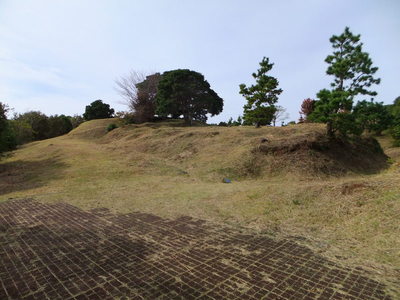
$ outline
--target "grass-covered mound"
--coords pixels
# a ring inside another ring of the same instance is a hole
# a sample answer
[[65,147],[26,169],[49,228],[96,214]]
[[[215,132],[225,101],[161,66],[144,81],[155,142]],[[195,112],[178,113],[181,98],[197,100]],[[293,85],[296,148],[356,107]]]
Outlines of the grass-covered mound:
[[[280,175],[289,175],[314,177],[329,176],[340,176],[352,173],[367,174],[376,173],[387,167],[387,157],[376,140],[372,138],[361,138],[350,141],[327,139],[324,125],[318,124],[303,124],[285,127],[265,127],[256,129],[252,127],[216,127],[212,126],[182,127],[180,121],[171,121],[138,125],[131,125],[120,128],[102,137],[99,142],[109,145],[112,150],[135,159],[137,155],[143,155],[143,161],[151,160],[152,165],[157,161],[162,164],[168,165],[171,170],[191,170],[198,176],[215,180],[222,176],[229,177],[238,180],[248,177],[260,178]],[[154,172],[158,171],[159,166],[156,162]]]
[[[385,152],[381,152],[374,140],[366,139],[345,143],[326,139],[324,126],[320,124],[305,124],[280,128],[227,127],[205,126],[186,127],[179,121],[174,121],[122,126],[108,132],[107,127],[118,120],[107,119],[86,122],[67,135],[26,145],[0,161],[0,202],[12,198],[29,197],[46,202],[67,202],[82,208],[106,207],[115,212],[143,211],[166,217],[185,215],[245,226],[283,236],[301,236],[306,244],[331,257],[340,257],[342,263],[367,267],[378,276],[392,280],[400,277],[397,270],[400,266],[400,230],[398,218],[400,210],[400,165],[398,148],[393,148],[389,136],[378,138]],[[222,183],[224,177],[231,179],[232,183]]]

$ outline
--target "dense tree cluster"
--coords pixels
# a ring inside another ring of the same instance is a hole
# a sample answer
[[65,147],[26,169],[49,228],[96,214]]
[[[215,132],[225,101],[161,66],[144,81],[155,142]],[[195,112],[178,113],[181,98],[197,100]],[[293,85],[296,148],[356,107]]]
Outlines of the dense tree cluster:
[[16,146],[33,141],[46,139],[56,137],[67,133],[78,126],[86,120],[101,118],[107,118],[113,116],[114,110],[109,105],[102,102],[102,100],[97,100],[86,106],[86,110],[83,116],[79,115],[69,116],[63,115],[55,115],[47,116],[39,111],[30,111],[23,113],[15,113],[12,118],[7,118],[7,114],[9,110],[8,106],[4,103],[0,102],[0,153],[14,149]]
[[41,140],[56,137],[67,133],[72,130],[73,126],[71,121],[71,117],[63,115],[54,115],[48,116],[38,111],[32,111],[21,114],[15,114],[13,119],[9,121],[14,132],[17,142],[17,144],[21,144],[36,140]]
[[63,115],[55,115],[47,116],[39,111],[31,111],[20,114],[16,113],[12,118],[7,118],[7,113],[9,109],[7,105],[0,102],[0,152],[8,151],[16,148],[16,146],[33,141],[56,137],[67,133],[84,121],[83,116],[76,115],[72,117]]
[[[127,76],[122,77],[116,81],[117,89],[127,102],[130,109],[133,114],[133,121],[139,123],[156,120],[154,118],[165,118],[167,117],[178,118],[182,116],[186,124],[190,125],[195,121],[205,122],[207,119],[207,114],[213,116],[218,114],[222,111],[223,101],[211,87],[202,74],[188,69],[178,69],[176,70],[167,71],[162,74],[158,73],[146,76],[137,72],[132,72]],[[124,114],[124,118],[127,116],[131,117],[131,114]]]

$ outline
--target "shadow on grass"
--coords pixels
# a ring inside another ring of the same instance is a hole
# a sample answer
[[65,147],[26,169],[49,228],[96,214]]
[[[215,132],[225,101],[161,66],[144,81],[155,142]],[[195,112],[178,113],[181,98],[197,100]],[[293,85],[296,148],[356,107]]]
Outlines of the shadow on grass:
[[17,161],[0,163],[0,195],[2,195],[14,192],[32,189],[46,185],[50,181],[62,178],[62,171],[67,165],[56,158],[47,159],[32,161],[19,160]]

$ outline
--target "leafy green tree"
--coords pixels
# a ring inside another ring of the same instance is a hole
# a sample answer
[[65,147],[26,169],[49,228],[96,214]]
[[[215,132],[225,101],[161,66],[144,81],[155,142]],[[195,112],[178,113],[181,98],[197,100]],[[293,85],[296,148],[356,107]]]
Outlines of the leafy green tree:
[[44,114],[38,111],[30,111],[25,113],[16,115],[13,119],[24,122],[30,125],[33,131],[33,134],[34,140],[40,140],[48,138],[48,133],[50,129],[49,124],[48,117]]
[[370,132],[374,132],[375,134],[380,135],[382,131],[388,129],[392,123],[392,117],[387,107],[381,103],[370,101],[366,101],[364,100],[357,103],[354,107],[353,113],[355,114],[356,122],[361,125],[362,128]]
[[87,120],[97,119],[110,118],[112,117],[114,113],[114,109],[110,108],[110,105],[105,103],[104,104],[102,100],[96,100],[86,107],[85,112],[83,115],[84,119]]
[[0,103],[0,132],[2,132],[6,130],[7,124],[7,113],[9,109],[7,105],[1,102]]
[[64,115],[56,115],[48,117],[49,129],[47,136],[47,138],[57,137],[58,136],[63,135],[67,133],[73,129],[73,127],[70,118]]
[[0,103],[0,153],[14,149],[16,145],[15,135],[14,134],[7,119],[7,113],[9,109],[7,105],[1,102]]
[[222,112],[223,104],[223,99],[219,97],[215,91],[210,88],[210,84],[205,80],[203,75],[197,72],[186,69],[175,70],[164,72],[158,85],[158,89],[156,99],[156,113],[160,116],[166,116],[170,115],[175,118],[183,115],[186,124],[191,125],[194,120],[205,122],[207,119],[207,114],[216,115]]
[[248,87],[244,84],[240,84],[240,94],[246,98],[247,103],[244,107],[244,111],[243,120],[246,125],[253,124],[257,127],[264,125],[270,125],[276,111],[275,103],[278,101],[278,96],[282,93],[282,89],[278,89],[279,81],[275,78],[266,74],[272,69],[274,64],[269,62],[269,58],[264,57],[260,63],[260,68],[257,72],[252,74],[253,78],[256,80],[256,84]]
[[363,131],[359,128],[354,128],[354,116],[352,115],[353,103],[354,98],[359,95],[372,96],[378,95],[375,91],[370,90],[371,85],[380,84],[380,78],[373,78],[378,68],[372,66],[372,61],[367,53],[362,50],[363,45],[360,41],[360,35],[353,35],[347,26],[340,36],[333,35],[330,40],[334,51],[332,55],[328,55],[325,61],[329,64],[326,73],[334,78],[331,84],[332,90],[323,89],[317,95],[318,100],[315,103],[314,111],[310,114],[309,119],[312,121],[323,122],[327,123],[328,136],[334,136],[337,131],[344,137],[349,133],[359,134]]
[[25,121],[21,120],[17,120],[13,119],[14,120],[9,120],[10,126],[14,134],[16,143],[17,145],[21,145],[30,142],[34,140],[34,133],[32,128],[30,124]]
[[72,128],[72,124],[70,118],[64,115],[55,115],[48,117],[44,114],[38,111],[32,111],[21,114],[15,114],[14,119],[9,122],[15,134],[18,144],[22,144],[34,140],[41,140],[58,136],[68,133]]

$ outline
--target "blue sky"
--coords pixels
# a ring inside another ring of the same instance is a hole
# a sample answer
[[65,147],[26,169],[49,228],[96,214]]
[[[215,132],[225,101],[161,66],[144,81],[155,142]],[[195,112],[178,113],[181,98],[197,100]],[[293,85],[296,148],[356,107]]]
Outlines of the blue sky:
[[214,89],[224,100],[224,112],[208,121],[217,122],[241,115],[245,101],[239,93],[239,83],[252,84],[251,73],[256,70],[263,56],[269,57],[275,64],[271,74],[278,79],[283,90],[278,104],[286,108],[291,120],[298,120],[299,107],[303,99],[315,96],[320,89],[329,87],[330,78],[325,74],[326,68],[325,57],[332,52],[329,39],[333,34],[340,34],[348,25],[354,34],[360,34],[364,47],[379,70],[376,74],[383,80],[377,88],[378,96],[375,100],[390,103],[400,94],[400,0],[352,0],[256,1],[222,0],[218,1],[172,0],[137,1],[75,0],[62,1],[54,0],[0,0],[0,101],[7,103],[17,112],[39,110],[47,114],[83,114],[86,105],[97,99],[102,99],[117,110],[127,110],[116,90],[114,80],[132,70],[143,72],[165,71],[180,68],[188,68],[202,73]]

